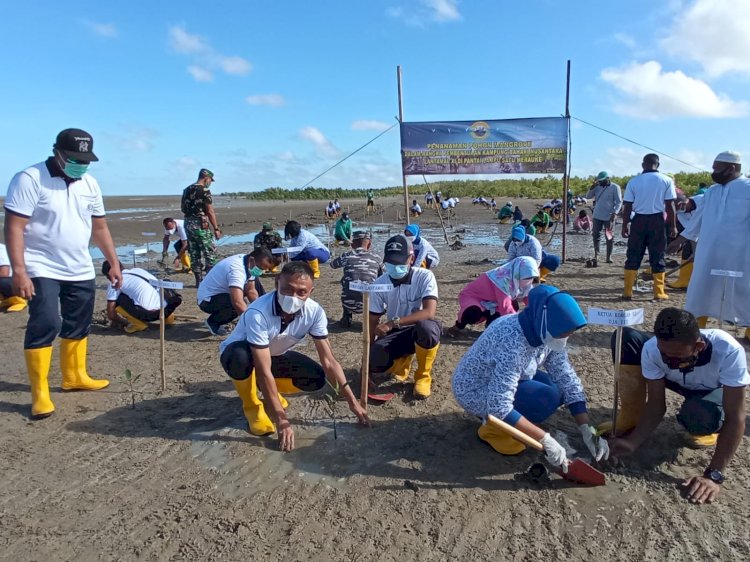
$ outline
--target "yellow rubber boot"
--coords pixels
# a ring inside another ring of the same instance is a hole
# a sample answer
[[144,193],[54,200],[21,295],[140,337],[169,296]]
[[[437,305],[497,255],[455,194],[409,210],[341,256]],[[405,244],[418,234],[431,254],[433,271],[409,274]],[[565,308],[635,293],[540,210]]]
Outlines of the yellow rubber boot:
[[485,423],[479,427],[477,434],[479,438],[487,443],[497,452],[504,455],[518,455],[526,449],[525,445],[515,439],[509,434],[494,426]]
[[388,371],[397,381],[402,382],[406,381],[409,377],[411,369],[412,362],[414,355],[410,353],[409,355],[395,359]]
[[258,396],[255,372],[253,371],[250,377],[244,380],[232,380],[235,388],[242,401],[243,408],[243,412],[249,425],[249,430],[253,435],[260,436],[271,434],[275,432],[275,427],[265,411],[263,403]]
[[319,260],[317,259],[312,259],[314,260],[310,260],[306,263],[312,268],[313,274],[314,279],[318,279],[320,276]]
[[696,317],[696,320],[698,325],[700,329],[704,329],[707,327],[708,317],[709,316],[699,316],[701,317]]
[[15,296],[11,296],[4,299],[2,303],[2,306],[7,308],[7,312],[19,312],[24,310],[27,306],[27,300],[21,297]]
[[665,290],[665,272],[661,272],[657,273],[653,273],[653,300],[668,300],[669,298]]
[[542,265],[539,269],[540,273],[540,283],[544,283],[546,282],[545,277],[552,271],[547,268],[543,266]]
[[712,447],[716,445],[718,438],[718,433],[716,433],[705,435],[692,435],[685,431],[683,435],[687,446],[691,448],[698,449]]
[[[642,416],[646,404],[647,388],[647,383],[642,374],[642,369],[640,365],[621,365],[618,383],[619,407],[617,421],[616,436],[619,436],[635,428]],[[601,423],[597,428],[599,434],[612,434],[612,421]]]
[[24,349],[25,359],[30,385],[32,400],[32,417],[36,419],[41,419],[50,416],[56,408],[50,398],[48,379],[48,375],[50,367],[52,354],[52,346],[42,348],[30,349]]
[[426,398],[430,396],[431,392],[431,383],[432,379],[431,374],[433,364],[439,348],[441,344],[437,344],[435,347],[428,349],[423,348],[419,345],[415,345],[415,352],[417,360],[417,367],[414,376],[415,383],[414,386],[414,395],[418,398]]
[[638,270],[634,270],[624,269],[624,288],[622,298],[627,300],[631,300],[633,296],[633,288],[638,274]]
[[148,324],[136,318],[130,314],[122,307],[117,306],[115,310],[117,314],[118,314],[127,320],[128,324],[125,328],[126,333],[130,334],[142,331],[148,329]]
[[304,391],[293,384],[293,378],[275,378],[277,389],[279,393],[288,394],[296,394],[300,393]]
[[185,252],[180,259],[180,262],[182,266],[183,270],[183,272],[187,273],[191,272],[191,263],[189,253]]
[[679,275],[677,280],[673,283],[667,285],[672,289],[684,290],[688,288],[689,281],[690,281],[693,270],[694,264],[692,260],[686,263],[684,262],[679,271]]
[[74,340],[61,338],[61,345],[60,349],[62,378],[62,390],[99,390],[109,386],[109,381],[105,379],[93,379],[88,375],[86,366],[87,352],[87,337],[80,340]]
[[165,325],[173,325],[175,322],[175,318],[174,313],[173,313],[166,317],[165,318]]

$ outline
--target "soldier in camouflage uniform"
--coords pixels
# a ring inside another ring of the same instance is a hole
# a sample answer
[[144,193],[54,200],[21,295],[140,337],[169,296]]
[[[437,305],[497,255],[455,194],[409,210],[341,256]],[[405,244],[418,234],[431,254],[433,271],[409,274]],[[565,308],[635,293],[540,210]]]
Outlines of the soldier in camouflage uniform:
[[271,223],[263,223],[261,231],[254,238],[253,245],[254,243],[254,250],[260,247],[264,247],[270,251],[283,246],[283,242],[281,236],[278,231],[274,230]]
[[335,269],[344,267],[344,274],[341,281],[342,289],[341,298],[343,310],[343,314],[340,324],[345,327],[351,327],[352,314],[359,314],[363,312],[362,296],[360,292],[349,290],[349,283],[353,281],[371,283],[383,273],[382,260],[377,254],[370,251],[371,240],[369,233],[358,231],[352,234],[352,249],[331,261],[331,267]]
[[[216,239],[220,238],[221,234],[213,207],[210,186],[214,180],[214,174],[209,170],[201,168],[197,182],[185,188],[182,195],[181,208],[185,218],[184,224],[189,244],[189,251],[197,288],[202,280],[203,272],[211,269],[218,260],[214,235]],[[213,235],[210,228],[213,227]]]

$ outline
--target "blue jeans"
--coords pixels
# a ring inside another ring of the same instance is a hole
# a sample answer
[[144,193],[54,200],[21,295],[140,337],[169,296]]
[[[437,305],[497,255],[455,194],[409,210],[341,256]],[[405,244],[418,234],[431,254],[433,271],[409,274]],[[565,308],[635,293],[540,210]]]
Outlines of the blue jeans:
[[514,400],[514,409],[534,424],[541,423],[552,415],[563,403],[563,398],[560,391],[548,374],[538,370],[533,379],[519,382]]

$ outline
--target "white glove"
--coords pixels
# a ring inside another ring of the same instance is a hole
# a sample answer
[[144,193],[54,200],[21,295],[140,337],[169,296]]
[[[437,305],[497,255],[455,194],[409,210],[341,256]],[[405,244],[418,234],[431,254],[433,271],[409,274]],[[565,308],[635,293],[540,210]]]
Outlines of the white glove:
[[544,437],[540,441],[544,448],[545,456],[547,460],[551,465],[561,468],[564,473],[567,473],[568,469],[568,461],[565,448],[553,438],[549,433],[545,433]]
[[607,460],[609,456],[609,447],[606,439],[596,436],[596,430],[594,427],[587,424],[582,424],[577,427],[582,436],[584,442],[589,451],[596,461]]

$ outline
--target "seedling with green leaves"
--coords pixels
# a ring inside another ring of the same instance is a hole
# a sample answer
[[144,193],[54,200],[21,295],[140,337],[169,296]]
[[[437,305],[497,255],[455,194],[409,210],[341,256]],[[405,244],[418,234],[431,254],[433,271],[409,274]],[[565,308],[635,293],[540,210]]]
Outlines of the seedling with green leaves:
[[141,374],[134,375],[130,369],[125,369],[123,376],[124,380],[128,383],[131,396],[131,408],[135,410],[135,394],[134,383],[140,378]]
[[335,406],[341,394],[341,388],[337,380],[334,386],[326,378],[326,383],[332,392],[326,392],[324,396],[327,406],[329,414],[333,422],[334,439],[337,439],[337,427],[336,422],[337,422]]

